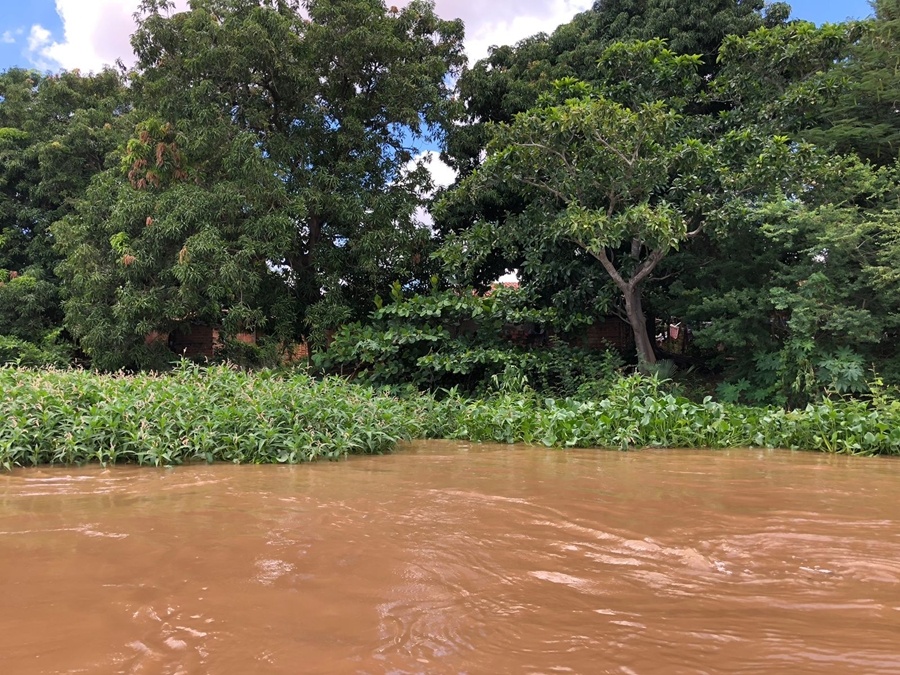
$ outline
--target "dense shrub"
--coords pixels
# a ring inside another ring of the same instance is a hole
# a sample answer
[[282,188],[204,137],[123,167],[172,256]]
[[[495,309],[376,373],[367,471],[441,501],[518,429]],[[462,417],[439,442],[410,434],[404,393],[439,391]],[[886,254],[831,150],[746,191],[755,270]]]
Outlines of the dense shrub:
[[410,384],[422,390],[435,391],[454,388],[467,394],[482,396],[491,391],[531,388],[553,396],[573,396],[582,388],[601,394],[618,376],[623,364],[621,357],[616,351],[595,352],[568,345],[558,337],[557,314],[552,310],[535,310],[530,295],[517,289],[498,287],[485,296],[467,292],[445,291],[405,298],[396,286],[391,301],[374,311],[370,322],[346,324],[336,331],[328,349],[315,355],[315,362],[322,372],[339,374],[376,387]]
[[39,344],[8,335],[0,335],[0,365],[15,365],[27,367],[45,367],[50,366],[61,367],[65,366],[71,362],[72,346],[57,340],[59,331],[53,331]]
[[900,402],[896,401],[875,406],[861,401],[825,401],[792,411],[771,407],[750,407],[716,402],[708,397],[700,403],[666,392],[657,378],[635,375],[618,380],[602,400],[552,399],[506,394],[487,399],[462,402],[454,412],[456,420],[448,424],[450,437],[477,441],[541,443],[548,446],[621,448],[660,447],[708,447],[712,448],[756,446],[853,454],[900,454]]

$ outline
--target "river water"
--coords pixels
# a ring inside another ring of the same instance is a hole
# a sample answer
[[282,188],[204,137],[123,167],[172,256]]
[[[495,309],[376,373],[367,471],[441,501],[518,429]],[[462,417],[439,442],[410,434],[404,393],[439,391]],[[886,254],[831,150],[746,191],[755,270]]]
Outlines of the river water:
[[0,672],[20,675],[43,673],[486,673],[900,673],[900,461],[767,451],[568,451],[439,443],[409,445],[393,455],[294,467],[202,466],[167,469],[109,468],[23,470],[0,476]]

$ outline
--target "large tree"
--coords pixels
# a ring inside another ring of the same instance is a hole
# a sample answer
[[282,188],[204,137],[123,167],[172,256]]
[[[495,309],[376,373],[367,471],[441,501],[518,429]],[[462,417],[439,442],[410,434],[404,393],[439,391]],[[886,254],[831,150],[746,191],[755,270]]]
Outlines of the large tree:
[[98,180],[78,216],[60,225],[59,234],[69,259],[64,268],[74,287],[66,318],[94,355],[131,345],[138,353],[148,330],[167,330],[191,320],[225,324],[227,332],[260,326],[283,337],[297,337],[306,319],[338,320],[351,314],[397,279],[426,278],[430,232],[417,224],[413,214],[431,180],[425,164],[416,159],[418,142],[452,122],[448,75],[462,64],[462,23],[438,19],[432,3],[416,0],[402,10],[389,9],[379,0],[309,0],[192,0],[189,11],[171,14],[168,1],[145,0],[133,43],[138,59],[131,81],[142,122],[123,155],[123,168]]
[[[752,116],[748,102],[733,96],[729,114],[696,114],[696,102],[730,90],[737,77],[709,86],[699,71],[700,57],[676,55],[660,40],[641,43],[619,43],[608,48],[599,62],[604,77],[596,87],[570,80],[558,81],[556,94],[494,130],[485,162],[445,199],[445,210],[472,203],[481,220],[466,234],[450,240],[451,251],[477,254],[512,240],[536,268],[559,268],[562,258],[603,270],[619,292],[619,303],[606,304],[608,309],[621,312],[633,329],[639,359],[647,364],[656,361],[643,307],[646,289],[653,290],[659,303],[699,320],[701,307],[718,307],[718,314],[704,317],[706,338],[719,337],[709,346],[725,348],[732,363],[738,355],[732,349],[761,333],[768,333],[790,293],[778,295],[772,286],[804,283],[795,275],[816,272],[803,264],[839,266],[851,249],[827,244],[826,231],[816,224],[841,221],[853,199],[879,185],[878,194],[889,192],[890,176],[876,177],[854,158],[832,157],[779,131],[767,115]],[[498,188],[521,199],[525,207],[516,212],[484,207]],[[862,316],[849,310],[833,327]],[[835,289],[850,294],[851,285],[842,285],[835,276]],[[671,254],[693,239],[686,253]],[[755,100],[757,113],[766,108]]]
[[[598,62],[606,49],[615,41],[665,39],[670,52],[701,55],[697,68],[703,79],[694,84],[706,85],[718,67],[715,55],[722,40],[729,34],[743,35],[764,25],[779,25],[785,21],[790,8],[778,3],[766,6],[762,1],[712,0],[678,4],[663,0],[607,0],[578,15],[549,35],[541,33],[514,45],[494,48],[489,56],[466,70],[459,82],[460,100],[464,107],[464,121],[449,133],[443,158],[464,177],[478,167],[497,123],[510,123],[515,115],[535,106],[542,94],[552,91],[554,82],[570,77],[607,90],[611,82],[620,89],[642,75],[625,60]],[[516,236],[497,238],[485,223],[504,221],[508,214],[522,214],[527,205],[515,184],[497,184],[481,191],[476,201],[456,201],[440,212],[436,220],[438,230],[452,244],[443,251],[453,251],[453,238],[478,239],[479,257],[466,256],[471,263],[465,276],[456,274],[460,282],[486,286],[506,270],[517,269],[521,283],[528,286],[541,303],[556,308],[572,325],[601,319],[615,309],[618,290],[606,272],[587,254],[575,255],[565,242],[543,236],[540,228],[518,227]],[[722,103],[694,96],[689,106],[680,108],[684,115],[701,116],[721,111]],[[655,87],[654,99],[678,95],[679,80],[648,81],[644,79],[641,88]],[[459,255],[446,256],[448,271],[458,267]],[[621,95],[615,97],[627,104]]]
[[[447,202],[479,201],[481,191],[498,184],[513,185],[527,205],[521,213],[500,217],[491,225],[502,237],[516,237],[523,224],[544,239],[567,244],[573,259],[580,252],[589,255],[605,271],[620,293],[622,313],[632,328],[639,361],[651,365],[657,360],[643,307],[643,288],[667,254],[698,234],[735,187],[733,176],[740,175],[721,161],[722,147],[696,119],[684,113],[703,81],[698,72],[701,57],[676,55],[660,39],[648,42],[619,43],[606,50],[601,61],[610,73],[624,69],[633,75],[629,81],[613,78],[600,90],[572,79],[556,82],[557,94],[495,129],[485,162],[448,197]],[[764,159],[777,163],[785,155],[782,138],[761,143]],[[671,95],[659,96],[667,88]]]
[[45,75],[30,70],[12,69],[0,74],[0,334],[19,341],[38,343],[45,341],[62,323],[58,280],[54,272],[59,259],[50,230],[51,224],[72,211],[75,201],[82,197],[92,177],[114,164],[111,154],[127,135],[128,94],[120,76],[112,70],[85,76],[77,72]]
[[[884,31],[871,22],[816,26],[803,21],[725,39],[719,58],[719,73],[707,88],[707,97],[727,112],[708,120],[711,133],[743,140],[730,154],[750,161],[757,150],[757,139],[778,134],[790,139],[792,162],[772,165],[785,174],[776,182],[751,172],[759,186],[777,186],[766,200],[746,200],[665,264],[669,282],[654,299],[656,306],[691,324],[694,343],[706,363],[721,369],[726,379],[723,392],[734,399],[801,403],[829,388],[843,393],[865,391],[873,369],[897,381],[896,333],[899,320],[894,277],[887,271],[896,253],[897,166],[892,159],[891,143],[883,107],[862,108],[848,121],[847,92],[859,85],[848,73],[878,68],[885,55],[876,58],[863,46]],[[896,77],[884,72],[882,90],[889,93]]]
[[835,96],[825,98],[817,129],[807,132],[806,137],[837,148],[840,152],[853,152],[873,163],[883,166],[892,164],[900,155],[900,0],[877,0],[873,2],[874,18],[852,26],[853,37],[857,38],[830,70]]

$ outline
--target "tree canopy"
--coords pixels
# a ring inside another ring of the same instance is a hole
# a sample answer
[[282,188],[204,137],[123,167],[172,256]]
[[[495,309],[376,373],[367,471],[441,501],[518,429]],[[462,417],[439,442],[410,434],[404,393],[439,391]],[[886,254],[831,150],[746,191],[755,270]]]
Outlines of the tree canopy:
[[[621,294],[621,312],[633,330],[639,360],[648,365],[657,361],[642,302],[642,289],[668,254],[700,234],[708,221],[716,222],[750,197],[758,201],[780,196],[777,177],[793,159],[784,136],[750,138],[748,128],[721,131],[685,112],[701,89],[700,56],[677,55],[659,40],[614,44],[598,60],[607,80],[598,88],[573,80],[557,81],[556,102],[548,95],[536,107],[516,116],[512,123],[495,127],[485,162],[448,199],[478,201],[481,191],[490,185],[516,183],[518,196],[527,203],[521,213],[499,219],[493,226],[514,239],[522,228],[539,230],[543,239],[570,243],[570,258],[583,251],[600,264]],[[740,141],[753,141],[757,156],[749,163]],[[628,80],[618,77],[619,71],[629,73]]]
[[[86,77],[77,72],[45,75],[29,70],[13,69],[0,74],[0,334],[7,337],[6,357],[20,357],[24,351],[33,353],[56,342],[63,317],[60,301],[60,288],[55,269],[61,259],[50,231],[51,224],[70,213],[93,177],[113,165],[111,154],[125,137],[130,99],[120,76],[110,70]],[[52,349],[51,361],[59,361],[58,353]]]
[[[132,41],[137,61],[132,69],[44,74],[14,68],[0,74],[0,362],[65,364],[76,357],[104,369],[158,367],[173,357],[162,338],[199,325],[219,331],[228,357],[249,352],[236,337],[255,330],[270,347],[312,342],[320,366],[371,378],[372,383],[483,391],[491,378],[531,379],[550,392],[569,394],[591,384],[563,372],[566,362],[580,360],[596,375],[619,358],[587,358],[577,336],[621,318],[631,329],[638,366],[673,358],[728,400],[799,405],[824,394],[866,396],[885,383],[900,385],[900,232],[899,0],[877,0],[871,19],[820,25],[790,20],[787,5],[756,0],[603,0],[553,31],[493,49],[487,58],[466,66],[462,22],[439,17],[428,0],[414,0],[401,9],[372,0],[191,0],[187,11],[175,12],[170,0],[142,0]],[[438,151],[459,177],[455,185],[436,193],[428,162]],[[517,269],[520,289],[507,297],[494,286],[500,274]],[[684,328],[675,342],[669,325]]]
[[[334,321],[354,315],[396,279],[426,279],[430,234],[412,217],[431,178],[416,145],[452,122],[450,74],[462,64],[462,24],[437,18],[431,3],[417,0],[402,10],[389,9],[377,0],[286,2],[243,0],[193,0],[190,11],[166,15],[164,2],[145,1],[133,43],[139,61],[130,76],[139,123],[122,154],[121,166],[96,180],[76,214],[60,222],[55,232],[68,261],[60,268],[70,284],[66,322],[93,356],[145,352],[144,338],[151,330],[169,332],[191,321],[222,323],[228,333],[265,327],[270,334],[290,338],[310,329],[309,321]],[[316,303],[327,303],[328,312],[315,312]]]

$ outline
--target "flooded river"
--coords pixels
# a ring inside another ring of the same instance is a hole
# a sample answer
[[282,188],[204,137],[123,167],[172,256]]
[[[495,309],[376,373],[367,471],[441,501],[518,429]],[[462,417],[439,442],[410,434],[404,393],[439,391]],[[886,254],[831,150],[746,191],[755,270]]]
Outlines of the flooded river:
[[441,442],[411,445],[394,455],[296,467],[204,466],[163,469],[43,469],[0,474],[0,672],[21,675],[44,673],[336,673],[639,673],[900,673],[900,461],[747,450],[606,452],[461,445]]

